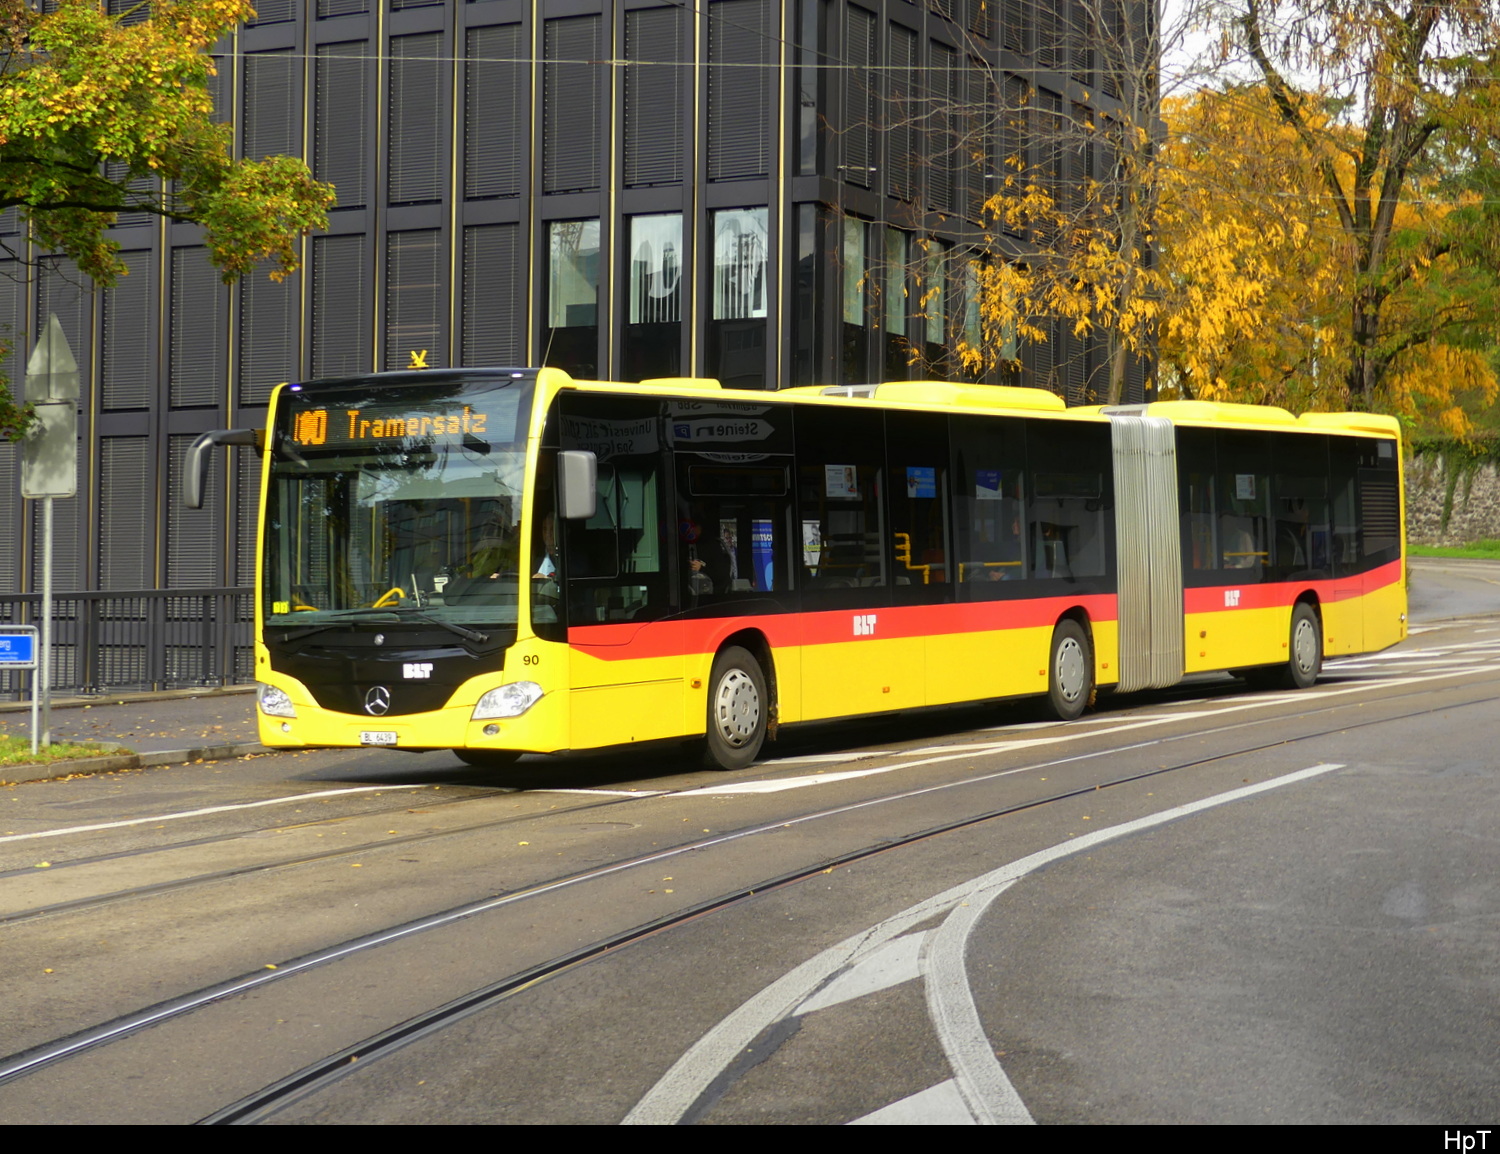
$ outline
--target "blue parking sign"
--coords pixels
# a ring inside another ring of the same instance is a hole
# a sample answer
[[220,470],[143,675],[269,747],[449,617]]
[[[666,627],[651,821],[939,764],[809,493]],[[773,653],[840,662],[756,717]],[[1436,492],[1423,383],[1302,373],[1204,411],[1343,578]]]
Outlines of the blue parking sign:
[[36,667],[37,632],[35,627],[25,626],[0,626],[0,669],[9,668],[31,669]]

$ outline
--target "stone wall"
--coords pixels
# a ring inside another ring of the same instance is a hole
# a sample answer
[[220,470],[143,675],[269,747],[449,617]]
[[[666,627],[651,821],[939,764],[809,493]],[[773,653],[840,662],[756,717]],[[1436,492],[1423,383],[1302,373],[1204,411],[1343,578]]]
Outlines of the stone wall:
[[1406,467],[1407,513],[1408,538],[1410,543],[1452,545],[1484,538],[1500,538],[1500,477],[1494,464],[1484,464],[1470,471],[1461,469],[1454,485],[1453,504],[1446,531],[1442,531],[1442,510],[1450,479],[1449,466],[1437,453],[1425,453],[1408,461]]

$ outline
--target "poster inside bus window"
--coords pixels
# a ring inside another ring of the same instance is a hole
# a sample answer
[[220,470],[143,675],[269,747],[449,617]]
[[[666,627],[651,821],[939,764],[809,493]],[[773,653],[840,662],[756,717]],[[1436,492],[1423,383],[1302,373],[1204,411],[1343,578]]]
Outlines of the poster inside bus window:
[[828,499],[837,500],[861,500],[856,466],[850,465],[825,465],[825,492]]
[[907,497],[912,498],[932,498],[937,496],[937,490],[936,471],[935,467],[926,467],[908,466],[907,471]]

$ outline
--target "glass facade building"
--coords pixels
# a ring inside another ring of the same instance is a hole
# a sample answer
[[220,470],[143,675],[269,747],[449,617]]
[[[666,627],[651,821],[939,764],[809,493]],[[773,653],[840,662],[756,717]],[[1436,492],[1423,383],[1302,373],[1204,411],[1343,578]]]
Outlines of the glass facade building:
[[[123,214],[112,232],[131,274],[97,293],[63,262],[31,251],[37,272],[0,259],[0,334],[16,344],[9,367],[18,384],[33,335],[56,312],[81,368],[79,496],[56,504],[55,588],[66,592],[248,587],[253,577],[257,460],[249,451],[217,457],[203,510],[182,509],[178,494],[185,447],[205,429],[263,425],[268,392],[279,381],[428,365],[557,365],[581,377],[711,376],[745,390],[948,375],[953,341],[976,327],[974,241],[982,235],[982,206],[1011,155],[1023,155],[1064,199],[1108,172],[1108,147],[1088,128],[1121,94],[1108,46],[1138,41],[1155,4],[1139,0],[707,0],[696,7],[632,0],[260,0],[256,19],[221,46],[215,99],[242,155],[298,154],[339,191],[327,231],[305,239],[303,269],[279,283],[259,274],[222,286],[194,226]],[[0,444],[0,597],[38,589],[36,510],[18,497],[19,450]],[[1052,341],[1013,349],[1016,382],[1087,399],[1102,370],[1102,352],[1058,324]],[[0,215],[0,240],[23,248],[15,210]],[[998,235],[998,248],[1024,260],[1028,238]],[[1126,395],[1140,399],[1138,367]]]

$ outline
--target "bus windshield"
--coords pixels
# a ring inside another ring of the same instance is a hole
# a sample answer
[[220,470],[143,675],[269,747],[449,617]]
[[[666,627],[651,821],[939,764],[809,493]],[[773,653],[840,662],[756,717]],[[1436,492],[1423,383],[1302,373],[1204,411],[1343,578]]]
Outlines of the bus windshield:
[[290,386],[283,394],[275,424],[266,512],[263,594],[266,626],[319,629],[342,622],[407,620],[444,627],[464,638],[479,641],[484,626],[515,626],[521,573],[527,571],[519,522],[524,484],[525,439],[534,374],[429,372],[394,381],[345,380]]

